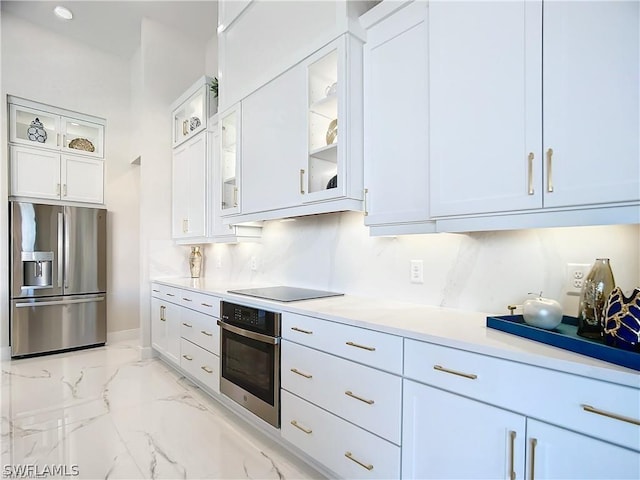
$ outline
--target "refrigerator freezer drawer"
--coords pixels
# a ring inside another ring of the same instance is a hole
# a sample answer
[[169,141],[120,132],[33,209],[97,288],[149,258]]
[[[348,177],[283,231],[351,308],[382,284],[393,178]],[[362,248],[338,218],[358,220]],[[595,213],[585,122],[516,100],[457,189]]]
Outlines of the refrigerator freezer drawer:
[[12,301],[11,330],[11,356],[16,357],[44,353],[73,348],[102,344],[106,343],[106,294],[63,297],[52,297],[37,299],[21,299]]

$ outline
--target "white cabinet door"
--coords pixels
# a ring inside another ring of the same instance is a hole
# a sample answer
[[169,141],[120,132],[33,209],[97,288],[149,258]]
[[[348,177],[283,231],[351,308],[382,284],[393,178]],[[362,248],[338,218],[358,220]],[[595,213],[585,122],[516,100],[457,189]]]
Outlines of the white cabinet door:
[[67,152],[102,158],[104,155],[103,147],[104,131],[104,125],[94,123],[69,117],[61,117],[60,121],[62,137],[61,148]]
[[640,3],[636,1],[596,1],[562,2],[549,1],[544,4],[544,27],[543,31],[544,113],[543,133],[545,154],[552,150],[551,168],[548,172],[553,189],[545,182],[544,207],[554,207],[640,200]]
[[534,165],[540,159],[542,114],[541,83],[541,46],[542,8],[540,2],[526,1],[498,2],[460,2],[437,1],[429,3],[430,179],[432,216],[441,216],[542,208],[542,171]]
[[61,192],[60,165],[60,154],[41,150],[15,146],[11,146],[10,150],[11,160],[11,195],[16,196],[34,197],[46,199],[59,199]]
[[197,237],[204,237],[206,233],[206,216],[205,218],[207,196],[206,155],[206,135],[202,133],[174,151],[172,179],[173,187],[172,207],[173,211],[172,216],[173,235],[174,239]]
[[62,156],[61,160],[62,176],[62,200],[102,204],[104,201],[104,172],[103,174],[104,161],[100,159],[72,156]]
[[32,146],[48,148],[56,150],[60,148],[60,117],[52,113],[20,105],[10,104],[10,111],[9,127],[10,133],[10,142],[24,144],[28,146]]
[[242,177],[242,167],[241,160],[242,156],[241,141],[241,105],[238,103],[231,108],[220,114],[219,128],[220,144],[220,178],[218,179],[221,189],[219,200],[221,209],[223,215],[235,214],[241,211],[240,201]]
[[181,340],[180,329],[180,324],[182,307],[169,303],[165,303],[164,317],[166,321],[166,325],[167,345],[165,354],[169,360],[176,364],[179,364],[180,358],[180,344]]
[[165,315],[166,304],[160,300],[152,297],[151,302],[151,339],[152,347],[159,352],[164,354],[167,350],[167,327]]
[[367,214],[365,224],[370,225],[422,221],[429,219],[429,187],[428,140],[429,136],[428,75],[428,43],[427,2],[420,1],[414,3],[376,24],[367,31],[367,42],[364,46],[364,113],[365,159],[364,168]]
[[280,209],[295,206],[301,203],[300,195],[301,189],[300,166],[306,157],[306,84],[305,69],[300,64],[284,73],[249,96],[242,103],[242,214]]
[[640,479],[640,453],[567,430],[527,418],[527,477],[538,480],[571,479],[581,480],[598,479]]
[[491,479],[524,478],[525,417],[451,393],[404,379],[403,384],[403,409],[402,476],[407,479]]

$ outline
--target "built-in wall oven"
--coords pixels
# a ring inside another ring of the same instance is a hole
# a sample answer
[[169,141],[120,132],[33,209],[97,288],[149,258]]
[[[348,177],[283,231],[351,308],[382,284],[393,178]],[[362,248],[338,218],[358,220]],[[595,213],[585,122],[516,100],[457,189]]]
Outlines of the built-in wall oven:
[[219,320],[221,349],[220,348],[221,366],[220,392],[233,400],[275,427],[280,428],[280,346],[281,314],[253,307],[221,301],[221,315]]

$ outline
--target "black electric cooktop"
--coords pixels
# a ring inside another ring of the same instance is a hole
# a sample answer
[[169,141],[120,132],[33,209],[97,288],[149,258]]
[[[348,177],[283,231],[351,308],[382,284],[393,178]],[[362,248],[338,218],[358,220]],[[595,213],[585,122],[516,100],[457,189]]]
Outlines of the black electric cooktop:
[[271,287],[254,288],[235,290],[230,290],[227,292],[242,295],[284,302],[289,302],[344,295],[341,293],[332,292],[317,290],[285,286],[275,286]]

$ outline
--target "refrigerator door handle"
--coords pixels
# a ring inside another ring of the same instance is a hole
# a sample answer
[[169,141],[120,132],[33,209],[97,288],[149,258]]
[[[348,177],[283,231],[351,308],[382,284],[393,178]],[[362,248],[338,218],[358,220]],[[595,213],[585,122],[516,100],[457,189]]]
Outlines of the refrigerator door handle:
[[[64,286],[65,294],[69,287],[69,266],[70,256],[69,223],[69,218],[67,217],[64,223]],[[65,208],[65,213],[68,211],[66,206]]]
[[63,213],[59,211],[58,216],[58,227],[57,231],[58,251],[58,272],[57,270],[58,276],[57,281],[58,287],[62,287],[63,277],[63,222]]
[[70,304],[89,303],[104,301],[104,296],[94,297],[86,298],[55,301],[29,302],[16,303],[15,306],[16,308],[37,307],[45,306],[64,305]]

